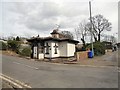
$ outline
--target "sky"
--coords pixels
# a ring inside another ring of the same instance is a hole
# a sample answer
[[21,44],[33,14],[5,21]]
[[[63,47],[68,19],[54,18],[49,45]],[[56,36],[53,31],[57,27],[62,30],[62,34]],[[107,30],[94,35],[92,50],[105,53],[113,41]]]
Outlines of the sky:
[[[39,34],[41,37],[50,36],[50,32],[54,29],[56,28],[56,24],[60,25],[60,30],[66,30],[71,31],[74,35],[74,30],[78,25],[81,22],[85,20],[88,20],[89,16],[89,7],[88,0],[64,0],[21,0],[2,0],[2,3],[0,3],[0,27],[1,28],[0,32],[0,36],[14,36],[29,37],[36,36]],[[92,16],[99,14],[101,14],[102,15],[112,23],[112,29],[110,32],[106,31],[104,33],[106,34],[113,35],[117,37],[118,27],[118,1],[116,0],[93,0],[91,1],[92,7]]]

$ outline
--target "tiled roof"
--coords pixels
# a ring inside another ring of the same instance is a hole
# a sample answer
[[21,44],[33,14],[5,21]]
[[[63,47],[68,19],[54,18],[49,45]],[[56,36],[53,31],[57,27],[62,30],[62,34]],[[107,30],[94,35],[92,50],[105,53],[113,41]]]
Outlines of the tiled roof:
[[74,43],[79,43],[79,41],[74,40],[66,38],[59,38],[47,37],[35,37],[27,40],[27,41],[31,42],[35,40],[40,41],[51,41],[49,40],[61,42],[63,41],[66,41]]

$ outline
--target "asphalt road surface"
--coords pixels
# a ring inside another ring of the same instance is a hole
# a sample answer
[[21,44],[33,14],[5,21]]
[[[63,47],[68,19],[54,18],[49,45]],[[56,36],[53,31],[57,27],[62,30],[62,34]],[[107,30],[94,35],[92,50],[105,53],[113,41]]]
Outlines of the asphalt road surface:
[[46,63],[42,62],[32,61],[31,60],[23,59],[18,57],[8,56],[2,55],[2,73],[10,77],[18,80],[28,84],[32,87],[35,88],[118,88],[118,71],[116,67],[90,67],[70,65],[65,65],[53,64],[45,62]]

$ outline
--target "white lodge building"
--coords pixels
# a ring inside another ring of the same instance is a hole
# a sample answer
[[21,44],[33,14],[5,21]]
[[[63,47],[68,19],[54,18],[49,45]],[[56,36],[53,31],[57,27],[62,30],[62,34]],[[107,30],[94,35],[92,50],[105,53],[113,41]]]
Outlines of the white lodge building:
[[73,40],[66,38],[60,33],[59,34],[57,29],[55,30],[53,30],[52,34],[51,32],[52,37],[46,37],[42,38],[38,36],[39,37],[35,37],[27,40],[31,43],[32,52],[31,57],[33,58],[40,59],[49,58],[64,57],[73,57],[75,53],[75,44],[78,44],[79,42],[75,40]]

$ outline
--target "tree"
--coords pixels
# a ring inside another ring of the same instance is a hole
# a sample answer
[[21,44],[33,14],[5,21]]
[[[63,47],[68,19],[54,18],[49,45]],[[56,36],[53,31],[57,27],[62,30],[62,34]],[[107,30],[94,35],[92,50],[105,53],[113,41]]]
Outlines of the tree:
[[87,22],[83,21],[77,26],[79,27],[75,29],[75,33],[78,41],[79,37],[82,42],[84,47],[86,46],[86,43],[85,38],[88,32],[87,33],[88,30],[86,28],[86,23]]
[[16,38],[16,41],[20,41],[20,39],[18,35]]
[[101,33],[106,30],[109,31],[110,31],[112,27],[111,28],[111,24],[106,18],[102,17],[104,16],[99,14],[97,15],[96,15],[91,18],[92,22],[93,29],[92,33],[94,37],[95,34],[95,39],[96,37],[97,41],[100,41],[101,39]]
[[95,31],[93,31],[95,30],[91,31],[91,24],[92,23],[88,22],[85,27],[86,31],[90,32],[88,33],[94,36],[93,37],[96,43],[97,39],[97,35]]
[[65,38],[74,39],[73,34],[69,31],[63,31],[61,32],[62,34]]

